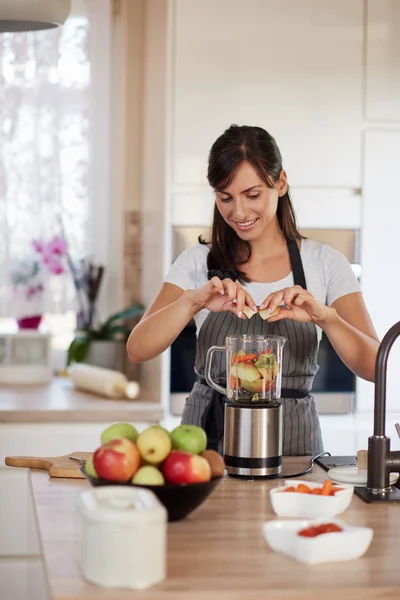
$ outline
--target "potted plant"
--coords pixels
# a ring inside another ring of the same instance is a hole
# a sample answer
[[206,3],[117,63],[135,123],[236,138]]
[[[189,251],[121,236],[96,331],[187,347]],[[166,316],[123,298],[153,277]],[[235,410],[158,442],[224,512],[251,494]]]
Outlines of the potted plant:
[[74,339],[69,346],[67,357],[67,366],[73,362],[83,362],[97,366],[102,367],[119,370],[123,370],[125,354],[125,345],[131,329],[124,323],[127,321],[143,314],[144,307],[141,305],[134,305],[112,315],[97,327],[79,328]]

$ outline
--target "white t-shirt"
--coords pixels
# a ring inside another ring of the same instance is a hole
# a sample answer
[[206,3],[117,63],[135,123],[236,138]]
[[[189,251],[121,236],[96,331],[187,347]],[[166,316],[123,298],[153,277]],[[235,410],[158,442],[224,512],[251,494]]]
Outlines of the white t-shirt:
[[[329,306],[339,298],[348,294],[361,291],[358,281],[349,263],[343,254],[327,245],[315,242],[309,239],[302,239],[300,252],[308,290],[318,301]],[[174,284],[184,290],[199,288],[208,283],[207,272],[207,256],[210,249],[210,245],[197,244],[181,253],[172,265],[164,279],[165,282]],[[243,286],[252,296],[257,306],[272,292],[294,285],[292,271],[288,276],[278,281],[266,283],[254,282],[247,283]],[[209,313],[208,309],[203,309],[194,316],[197,333]],[[321,333],[320,328],[316,327],[320,338]]]

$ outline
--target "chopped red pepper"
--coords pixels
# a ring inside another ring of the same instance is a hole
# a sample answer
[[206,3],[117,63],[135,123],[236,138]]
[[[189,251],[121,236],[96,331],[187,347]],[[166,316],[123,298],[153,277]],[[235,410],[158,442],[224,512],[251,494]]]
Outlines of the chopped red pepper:
[[343,531],[343,529],[334,523],[327,523],[325,524],[317,525],[306,528],[301,530],[297,532],[297,535],[304,537],[315,537],[322,534],[328,533],[339,532]]

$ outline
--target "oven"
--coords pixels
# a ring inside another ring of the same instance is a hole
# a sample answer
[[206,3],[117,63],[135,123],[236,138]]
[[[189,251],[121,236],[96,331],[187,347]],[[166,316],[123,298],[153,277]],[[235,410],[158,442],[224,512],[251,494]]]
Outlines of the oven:
[[[334,350],[327,337],[323,332],[320,344],[318,358],[319,369],[314,379],[312,393],[316,403],[317,409],[320,414],[345,414],[354,413],[356,406],[356,377],[343,363]],[[181,415],[187,398],[196,378],[194,371],[196,344],[196,329],[194,321],[191,321],[172,344],[170,356],[170,414],[177,416]],[[326,243],[342,252],[348,259],[358,277],[360,276],[360,269],[358,257],[358,230],[304,230],[300,232],[305,236],[319,242]],[[202,234],[207,236],[208,232],[204,229],[189,227],[177,227],[174,232],[174,258],[185,248],[197,243],[198,235]]]

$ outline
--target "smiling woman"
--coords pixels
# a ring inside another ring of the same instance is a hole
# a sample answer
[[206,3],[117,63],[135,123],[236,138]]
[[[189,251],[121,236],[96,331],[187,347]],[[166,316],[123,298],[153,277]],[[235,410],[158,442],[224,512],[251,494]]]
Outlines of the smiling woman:
[[[224,431],[224,398],[221,393],[209,387],[205,380],[205,366],[207,353],[212,346],[223,347],[227,336],[270,335],[287,338],[282,364],[283,450],[284,455],[315,455],[323,450],[319,421],[311,391],[315,374],[318,370],[317,357],[322,330],[345,365],[358,376],[373,381],[378,340],[364,303],[359,285],[349,264],[343,255],[328,246],[303,238],[298,231],[280,151],[273,137],[261,127],[231,125],[214,143],[209,154],[208,180],[215,193],[215,209],[210,244],[205,242],[184,251],[170,268],[160,292],[137,327],[132,331],[128,344],[129,357],[135,362],[149,360],[168,348],[193,317],[197,328],[197,340],[195,370],[197,378],[183,411],[182,423],[202,426],[207,433],[208,447],[222,452]],[[215,361],[208,377],[226,388],[226,364],[222,357]]]

